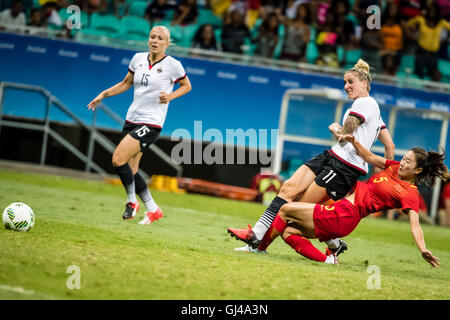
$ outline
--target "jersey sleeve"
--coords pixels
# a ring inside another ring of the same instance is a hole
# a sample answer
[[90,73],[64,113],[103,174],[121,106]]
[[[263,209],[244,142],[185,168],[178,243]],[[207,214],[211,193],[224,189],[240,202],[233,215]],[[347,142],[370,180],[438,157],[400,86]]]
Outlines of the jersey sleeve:
[[411,186],[409,191],[405,196],[401,197],[400,202],[402,207],[400,209],[404,212],[408,209],[413,210],[418,213],[419,213],[419,197],[418,192],[416,188]]
[[128,71],[133,74],[135,73],[135,69],[137,58],[137,54],[135,54],[132,58],[130,62],[128,67]]
[[379,123],[380,131],[387,128],[387,127],[380,114]]
[[173,65],[173,70],[171,76],[171,80],[174,82],[172,83],[176,83],[185,78],[186,78],[186,73],[182,65],[179,61],[175,61],[175,62]]
[[386,159],[385,165],[385,169],[389,168],[389,167],[394,165],[398,165],[401,163],[398,161],[387,159]]
[[352,105],[349,114],[350,116],[354,116],[360,119],[363,123],[369,120],[369,119],[372,115],[375,107],[371,101],[366,99],[356,99]]

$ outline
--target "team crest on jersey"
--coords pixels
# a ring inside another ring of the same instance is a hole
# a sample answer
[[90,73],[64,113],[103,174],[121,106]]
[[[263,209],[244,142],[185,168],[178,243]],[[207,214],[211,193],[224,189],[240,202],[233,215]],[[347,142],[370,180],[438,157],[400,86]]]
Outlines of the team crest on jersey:
[[162,73],[162,71],[163,71],[161,67],[160,66],[157,70],[157,73]]

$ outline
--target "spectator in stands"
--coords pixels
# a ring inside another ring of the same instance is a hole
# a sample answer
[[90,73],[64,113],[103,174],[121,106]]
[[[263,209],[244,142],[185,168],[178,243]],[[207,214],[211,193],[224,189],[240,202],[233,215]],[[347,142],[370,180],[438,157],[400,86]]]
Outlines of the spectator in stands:
[[368,13],[366,9],[362,9],[361,16],[363,20],[362,27],[362,35],[360,44],[361,50],[361,55],[364,60],[369,62],[375,71],[376,72],[381,72],[381,61],[379,53],[380,49],[383,47],[381,33],[380,29],[369,24],[367,22],[374,13],[370,9]]
[[336,42],[338,46],[341,46],[344,51],[343,57],[340,63],[342,67],[346,65],[346,51],[352,49],[359,48],[359,43],[360,39],[356,37],[356,27],[354,23],[351,19],[347,18],[350,11],[350,4],[348,0],[340,0],[338,1],[333,1],[330,10],[334,16],[334,25],[333,30],[337,33],[337,38]]
[[414,73],[421,78],[427,75],[434,81],[440,81],[441,76],[438,67],[438,53],[440,45],[441,32],[445,29],[450,30],[450,23],[439,16],[439,6],[433,5],[427,9],[425,16],[417,16],[407,22],[408,27],[418,27],[419,32],[418,41],[418,49],[416,53],[415,66]]
[[310,38],[309,4],[300,4],[297,8],[295,19],[292,20],[288,19],[284,19],[285,27],[285,37],[282,50],[281,57],[283,59],[289,60],[297,62],[306,62],[306,54],[307,46],[309,42]]
[[168,11],[174,9],[174,7],[165,0],[153,0],[147,7],[145,13],[145,18],[151,22],[152,23],[163,20],[165,19]]
[[18,26],[25,26],[26,24],[26,17],[24,12],[23,11],[23,2],[19,0],[16,0],[12,1],[9,9],[6,9],[1,12],[0,13],[0,28],[3,26],[9,26],[7,27]]
[[196,23],[197,15],[198,17],[197,1],[195,0],[182,0],[182,2],[180,3],[176,9],[173,21],[172,20],[172,25],[178,25],[185,26],[187,25]]
[[263,20],[267,18],[267,16],[273,12],[277,12],[277,13],[281,14],[281,0],[261,0],[261,4],[259,12],[259,17]]
[[421,13],[421,0],[395,0],[396,4],[397,3],[400,16],[400,19],[405,21],[410,20],[410,19],[420,15]]
[[45,24],[48,26],[53,26],[58,28],[62,26],[63,22],[60,15],[59,15],[57,3],[53,2],[48,2],[42,7],[43,15],[45,20]]
[[30,19],[28,25],[34,27],[41,27],[45,26],[45,23],[42,10],[39,8],[33,7],[35,8],[31,8],[30,13]]
[[305,1],[299,0],[287,0],[286,4],[283,10],[283,15],[288,19],[292,20],[296,18],[298,10],[297,12],[297,7]]
[[401,51],[403,48],[403,32],[398,13],[397,3],[391,1],[389,2],[381,19],[382,24],[381,29],[381,36],[383,45],[380,51],[382,66],[382,73],[394,76],[397,72],[401,62]]
[[278,34],[279,24],[278,14],[274,11],[267,15],[267,17],[263,21],[259,28],[258,36],[254,41],[257,43],[256,54],[260,56],[268,58],[272,58],[274,54],[279,38]]
[[192,45],[193,48],[197,48],[205,50],[212,50],[216,51],[219,49],[217,43],[213,27],[211,24],[205,24],[201,26],[200,26],[194,36],[193,42]]
[[335,68],[339,67],[339,63],[337,55],[337,41],[338,35],[335,31],[334,27],[335,23],[335,18],[333,12],[330,10],[328,10],[326,16],[325,25],[317,27],[317,33],[316,42],[319,53],[319,57],[316,59],[315,63],[318,65],[326,66]]
[[242,46],[245,44],[245,39],[250,40],[251,36],[250,32],[248,28],[244,22],[244,16],[237,10],[232,10],[231,12],[227,12],[222,30],[221,38],[222,42],[222,47],[223,51],[228,52],[242,54],[243,52]]
[[126,0],[115,0],[113,1],[114,9],[114,13],[116,17],[120,19],[125,16],[128,15],[128,12],[130,8],[130,3]]

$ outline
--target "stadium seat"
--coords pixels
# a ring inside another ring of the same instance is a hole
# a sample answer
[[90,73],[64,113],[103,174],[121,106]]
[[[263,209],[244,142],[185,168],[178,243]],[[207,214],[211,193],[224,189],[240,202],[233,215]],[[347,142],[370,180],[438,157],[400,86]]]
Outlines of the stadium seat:
[[[82,28],[86,28],[89,27],[89,17],[86,12],[82,11],[80,11],[80,18],[81,26]],[[59,14],[62,20],[64,25],[65,25],[66,21],[73,13],[67,13],[67,8],[62,8],[59,10]]]
[[199,9],[198,11],[197,24],[201,25],[206,24],[211,24],[215,27],[221,27],[222,25],[222,19],[219,17],[213,14],[211,10],[207,9]]
[[[133,40],[140,40],[144,41],[148,39],[150,30],[150,23],[146,19],[134,16],[124,16],[120,21],[120,30],[119,34],[121,38]],[[132,39],[128,37],[134,37]]]
[[450,61],[442,59],[439,59],[438,64],[438,68],[441,73],[443,78],[442,81],[443,82],[450,82]]
[[352,49],[350,50],[346,50],[345,55],[345,61],[346,69],[349,68],[353,67],[361,56],[362,54],[362,50],[360,49]]
[[273,56],[272,58],[277,59],[280,57],[283,48],[284,42],[285,32],[285,28],[284,24],[280,24],[278,30],[278,41],[274,51]]
[[116,16],[108,14],[104,15],[100,15],[100,14],[95,13],[91,15],[91,19],[90,28],[96,30],[102,31],[105,35],[111,34],[118,33],[120,29],[120,21]]
[[[408,55],[404,55],[401,57],[401,61],[399,69],[399,72],[406,73],[411,73],[414,71],[414,67],[415,55],[409,54]],[[408,69],[410,70],[405,70]]]
[[318,49],[316,44],[312,41],[310,41],[307,46],[306,52],[306,56],[308,63],[315,64],[315,61],[319,55]]
[[130,6],[129,12],[129,16],[131,16],[144,17],[147,6],[148,5],[146,1],[134,1]]
[[197,24],[191,24],[186,26],[180,27],[181,35],[181,37],[178,41],[178,45],[185,47],[190,47],[192,46],[192,42],[196,32],[199,27]]

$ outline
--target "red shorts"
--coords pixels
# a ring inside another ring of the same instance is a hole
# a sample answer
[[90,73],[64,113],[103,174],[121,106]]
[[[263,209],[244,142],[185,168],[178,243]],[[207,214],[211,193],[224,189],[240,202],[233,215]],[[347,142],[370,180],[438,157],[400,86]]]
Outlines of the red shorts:
[[345,199],[341,199],[333,204],[328,206],[317,204],[314,209],[313,216],[316,236],[321,241],[326,241],[332,239],[344,237],[351,233],[356,227],[361,220],[354,207],[351,202]]

